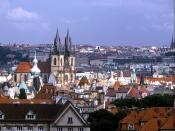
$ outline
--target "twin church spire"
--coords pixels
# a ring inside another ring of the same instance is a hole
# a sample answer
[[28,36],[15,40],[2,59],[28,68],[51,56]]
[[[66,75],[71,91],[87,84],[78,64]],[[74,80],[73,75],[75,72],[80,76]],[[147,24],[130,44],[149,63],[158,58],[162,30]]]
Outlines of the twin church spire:
[[64,46],[62,46],[60,37],[58,29],[57,30],[56,35],[54,41],[54,48],[53,53],[56,54],[64,54],[65,56],[69,56],[71,52],[72,47],[72,43],[70,35],[69,30],[67,30],[67,34],[65,38],[65,41]]
[[175,40],[172,36],[172,39],[170,47],[171,49],[175,49]]

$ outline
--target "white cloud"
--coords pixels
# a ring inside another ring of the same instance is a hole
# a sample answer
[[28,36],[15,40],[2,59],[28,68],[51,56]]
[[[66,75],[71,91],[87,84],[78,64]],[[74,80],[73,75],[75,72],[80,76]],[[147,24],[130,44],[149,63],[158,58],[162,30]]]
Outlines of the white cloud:
[[7,17],[8,18],[13,20],[17,20],[21,21],[22,19],[22,21],[29,20],[34,20],[39,19],[39,15],[37,13],[28,11],[20,7],[12,9],[9,11],[8,10]]

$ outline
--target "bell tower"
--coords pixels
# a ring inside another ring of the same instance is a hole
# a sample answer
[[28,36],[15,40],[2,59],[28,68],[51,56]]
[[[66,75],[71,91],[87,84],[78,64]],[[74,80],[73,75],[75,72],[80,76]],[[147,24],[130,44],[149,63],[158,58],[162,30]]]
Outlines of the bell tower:
[[51,58],[51,72],[55,77],[57,81],[57,83],[61,83],[59,84],[64,85],[66,83],[74,82],[75,80],[75,59],[74,52],[72,48],[72,44],[71,39],[69,32],[69,29],[67,32],[67,36],[66,34],[64,46],[62,46],[61,41],[58,30],[57,29],[56,35],[54,40],[54,44],[52,53]]

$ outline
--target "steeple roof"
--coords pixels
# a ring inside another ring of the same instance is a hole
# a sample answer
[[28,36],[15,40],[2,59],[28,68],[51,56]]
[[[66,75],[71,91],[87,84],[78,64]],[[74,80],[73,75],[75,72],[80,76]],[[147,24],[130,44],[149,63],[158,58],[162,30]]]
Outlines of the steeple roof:
[[173,37],[172,36],[172,40],[171,43],[170,48],[173,49],[175,48],[175,41]]
[[56,37],[55,35],[54,44],[54,53],[58,54],[59,52],[60,54],[61,46],[61,40],[59,34],[58,28],[57,27]]
[[31,70],[33,76],[34,75],[39,75],[40,71],[41,72],[39,68],[38,67],[37,62],[38,64],[38,60],[36,58],[36,51],[35,54],[33,62],[33,66]]
[[65,57],[69,56],[71,52],[71,48],[72,44],[71,39],[69,32],[69,28],[67,31],[67,34],[65,38]]

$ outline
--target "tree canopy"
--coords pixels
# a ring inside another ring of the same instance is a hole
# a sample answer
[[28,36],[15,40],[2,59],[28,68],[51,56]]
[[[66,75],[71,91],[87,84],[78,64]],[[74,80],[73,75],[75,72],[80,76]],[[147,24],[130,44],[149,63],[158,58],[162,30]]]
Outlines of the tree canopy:
[[126,112],[122,111],[120,111],[117,113],[115,115],[108,111],[103,109],[96,111],[90,114],[88,120],[89,123],[90,121],[90,125],[91,131],[115,131],[116,129],[117,128],[118,128],[119,121],[125,117],[126,116]]
[[113,102],[114,105],[115,103],[116,107],[126,107],[130,108],[135,107],[141,108],[154,107],[172,107],[173,105],[174,100],[174,96],[166,94],[164,95],[158,94],[154,94],[156,95],[151,95],[146,97],[142,99],[137,99],[133,98],[129,99],[118,99]]

